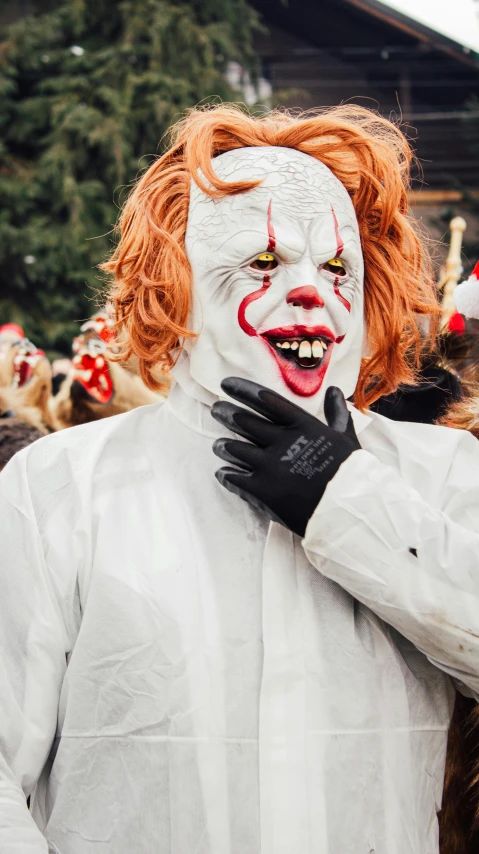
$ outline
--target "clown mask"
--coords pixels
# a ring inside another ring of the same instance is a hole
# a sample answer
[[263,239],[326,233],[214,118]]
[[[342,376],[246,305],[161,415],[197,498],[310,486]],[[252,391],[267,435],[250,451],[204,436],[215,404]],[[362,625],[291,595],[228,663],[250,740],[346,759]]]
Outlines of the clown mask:
[[220,381],[231,375],[253,380],[273,389],[315,414],[319,413],[327,386],[338,385],[347,397],[354,392],[359,372],[364,335],[363,263],[358,226],[354,209],[346,189],[326,166],[304,153],[277,147],[251,147],[228,152],[214,159],[215,172],[223,181],[261,179],[261,186],[245,193],[213,200],[192,183],[186,243],[194,281],[191,327],[199,337],[185,345],[190,375],[202,388],[221,397]]
[[12,384],[14,388],[22,388],[28,384],[32,379],[39,363],[44,360],[50,374],[50,370],[48,361],[44,351],[39,349],[27,339],[25,337],[17,346],[13,361],[13,377]]
[[110,316],[106,312],[95,315],[83,324],[81,328],[81,334],[73,340],[72,383],[76,383],[83,391],[85,397],[94,403],[107,404],[112,401],[114,394],[113,383],[107,359],[108,345],[114,341],[114,334],[112,330],[113,322]]

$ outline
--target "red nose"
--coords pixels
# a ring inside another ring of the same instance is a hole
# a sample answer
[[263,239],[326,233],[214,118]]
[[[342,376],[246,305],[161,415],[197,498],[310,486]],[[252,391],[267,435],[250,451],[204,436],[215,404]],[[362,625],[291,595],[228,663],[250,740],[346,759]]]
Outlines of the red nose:
[[324,301],[314,286],[309,285],[296,288],[290,291],[286,298],[287,303],[292,305],[301,307],[307,310],[310,310],[317,307],[324,307]]

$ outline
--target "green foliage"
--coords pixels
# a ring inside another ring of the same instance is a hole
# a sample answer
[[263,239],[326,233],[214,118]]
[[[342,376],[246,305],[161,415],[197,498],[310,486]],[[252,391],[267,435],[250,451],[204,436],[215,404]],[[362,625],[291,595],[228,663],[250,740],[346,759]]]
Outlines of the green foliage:
[[224,77],[228,61],[239,61],[254,74],[255,66],[250,37],[257,19],[245,0],[63,0],[50,12],[27,17],[9,29],[0,56],[0,323],[13,320],[24,324],[28,335],[51,352],[68,352],[76,321],[90,315],[100,284],[96,266],[111,249],[111,233],[123,195],[121,188],[130,183],[158,150],[159,141],[170,123],[188,107],[217,98],[231,100],[235,98]]

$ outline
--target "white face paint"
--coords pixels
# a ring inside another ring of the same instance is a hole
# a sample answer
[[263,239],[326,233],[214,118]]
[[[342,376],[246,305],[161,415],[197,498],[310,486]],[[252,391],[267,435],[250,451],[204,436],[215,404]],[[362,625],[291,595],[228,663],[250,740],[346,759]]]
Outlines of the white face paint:
[[187,342],[189,376],[214,395],[221,396],[220,382],[228,376],[240,376],[270,387],[314,413],[319,412],[327,386],[338,385],[347,397],[353,393],[359,373],[364,332],[363,263],[358,226],[353,206],[346,190],[327,167],[310,156],[286,148],[256,147],[227,152],[214,160],[214,170],[223,181],[262,178],[262,185],[247,193],[212,201],[193,182],[185,246],[193,272],[194,286],[191,328],[200,335],[194,342]]

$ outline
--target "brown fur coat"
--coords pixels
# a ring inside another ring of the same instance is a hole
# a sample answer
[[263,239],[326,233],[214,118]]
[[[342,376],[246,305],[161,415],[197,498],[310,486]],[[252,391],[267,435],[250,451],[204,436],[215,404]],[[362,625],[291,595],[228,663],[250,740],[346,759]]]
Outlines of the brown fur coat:
[[[440,830],[440,854],[479,854],[479,704],[457,693],[453,719],[449,732],[443,805],[439,818]],[[479,394],[454,404],[441,421],[447,426],[468,430],[479,439]]]

